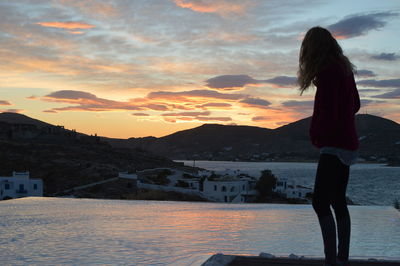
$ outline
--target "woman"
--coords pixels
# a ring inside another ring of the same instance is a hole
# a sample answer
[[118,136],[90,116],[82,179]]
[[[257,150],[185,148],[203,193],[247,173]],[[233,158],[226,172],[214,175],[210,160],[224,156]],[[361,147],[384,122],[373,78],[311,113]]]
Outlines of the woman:
[[[355,68],[344,54],[341,48],[329,31],[320,27],[314,27],[307,32],[303,40],[300,51],[298,79],[300,86],[301,94],[313,84],[317,89],[314,102],[314,109],[309,133],[312,144],[320,149],[320,156],[316,175],[312,205],[317,215],[321,229],[324,246],[325,260],[325,265],[348,265],[350,236],[350,218],[346,201],[346,191],[349,175],[349,166],[354,163],[357,157],[358,141],[355,125],[355,115],[360,107],[360,101],[353,74]],[[335,210],[336,225],[331,212],[330,205]],[[338,248],[336,248],[336,228],[338,237]]]

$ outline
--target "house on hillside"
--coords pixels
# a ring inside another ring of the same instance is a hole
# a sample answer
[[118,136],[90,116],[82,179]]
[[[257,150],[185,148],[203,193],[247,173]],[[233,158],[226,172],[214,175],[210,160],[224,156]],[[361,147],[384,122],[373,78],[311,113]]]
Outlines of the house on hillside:
[[13,175],[10,177],[4,177],[0,176],[0,200],[18,198],[30,196],[43,196],[43,183],[41,179],[30,179],[29,172],[13,172]]
[[185,178],[181,178],[183,179],[177,179],[175,185],[176,186],[195,190],[200,191],[200,180],[195,178],[191,179]]
[[282,195],[287,198],[292,199],[305,199],[307,195],[307,194],[312,193],[312,189],[307,187],[295,184],[295,182],[287,180],[288,179],[283,178],[279,178],[276,183],[276,185],[274,189],[274,191]]
[[214,200],[221,202],[234,202],[238,203],[243,202],[249,202],[253,200],[258,193],[255,189],[255,185],[257,181],[250,178],[242,178],[232,177],[224,176],[226,177],[211,180],[205,179],[203,186],[203,194],[208,197]]

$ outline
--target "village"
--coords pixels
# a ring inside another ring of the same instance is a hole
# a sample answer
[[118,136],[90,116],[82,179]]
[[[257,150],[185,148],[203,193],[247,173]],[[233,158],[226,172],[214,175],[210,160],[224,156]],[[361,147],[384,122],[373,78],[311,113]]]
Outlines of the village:
[[[75,192],[119,180],[129,180],[129,188],[135,193],[140,189],[169,192],[175,192],[188,195],[196,196],[212,202],[243,203],[257,202],[260,194],[260,189],[256,187],[260,177],[251,176],[239,170],[226,169],[222,171],[213,171],[196,169],[191,171],[180,170],[173,168],[154,168],[140,171],[135,173],[119,172],[118,176],[93,183],[82,185],[63,191],[62,196],[74,195]],[[28,172],[13,172],[12,176],[8,177],[0,177],[0,200],[25,197],[30,196],[43,196],[43,181],[40,179],[31,179]],[[298,184],[285,178],[275,178],[272,174],[268,174],[274,179],[271,191],[274,195],[292,202],[298,202],[309,203],[312,189]]]

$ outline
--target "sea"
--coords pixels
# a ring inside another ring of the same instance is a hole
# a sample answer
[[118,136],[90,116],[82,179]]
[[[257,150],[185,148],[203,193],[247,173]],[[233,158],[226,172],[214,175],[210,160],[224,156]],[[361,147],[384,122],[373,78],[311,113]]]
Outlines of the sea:
[[[355,204],[364,205],[375,205],[392,206],[395,200],[400,200],[400,167],[387,166],[383,164],[372,164],[361,163],[350,166],[350,175],[347,190],[347,195]],[[268,162],[238,162],[216,161],[178,161],[183,163],[188,166],[194,166],[214,171],[222,171],[226,169],[239,170],[255,177],[259,177],[262,170],[269,169],[277,177],[295,181],[297,184],[312,188],[314,187],[315,176],[317,167],[317,163]]]
[[[0,265],[200,265],[214,254],[258,255],[262,252],[273,254],[277,256],[288,256],[292,254],[313,258],[323,258],[322,240],[317,218],[310,205],[271,204],[159,201],[133,200],[108,200],[38,197],[28,197],[19,199],[0,201]],[[376,165],[359,164],[352,167],[349,188],[349,196],[360,205],[348,206],[352,220],[350,258],[365,259],[371,258],[400,261],[400,212],[391,206],[391,200],[399,195],[399,168]],[[304,163],[259,163],[195,162],[196,166],[217,170],[226,168],[239,169],[255,174],[264,169],[269,169],[278,176],[295,179],[312,186],[316,165]]]
[[[149,201],[141,200],[109,200],[58,198],[40,198],[29,197],[0,202],[0,265],[190,265],[200,265],[214,254],[259,255],[262,251],[277,256],[288,256],[292,254],[314,258],[323,256],[322,240],[317,219],[310,205],[264,204],[243,204],[200,202]],[[400,260],[400,212],[389,206],[350,206],[349,210],[352,219],[351,258]]]

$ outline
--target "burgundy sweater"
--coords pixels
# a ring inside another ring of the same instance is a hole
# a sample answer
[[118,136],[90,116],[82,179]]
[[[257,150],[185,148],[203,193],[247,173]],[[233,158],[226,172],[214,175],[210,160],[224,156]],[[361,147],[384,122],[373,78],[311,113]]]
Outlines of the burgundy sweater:
[[319,148],[326,146],[335,147],[350,150],[357,150],[359,145],[358,138],[355,126],[355,115],[360,108],[360,101],[353,73],[347,74],[344,68],[340,63],[332,63],[319,73],[316,78],[316,85],[317,89],[314,102],[314,109],[309,133],[312,144]]

